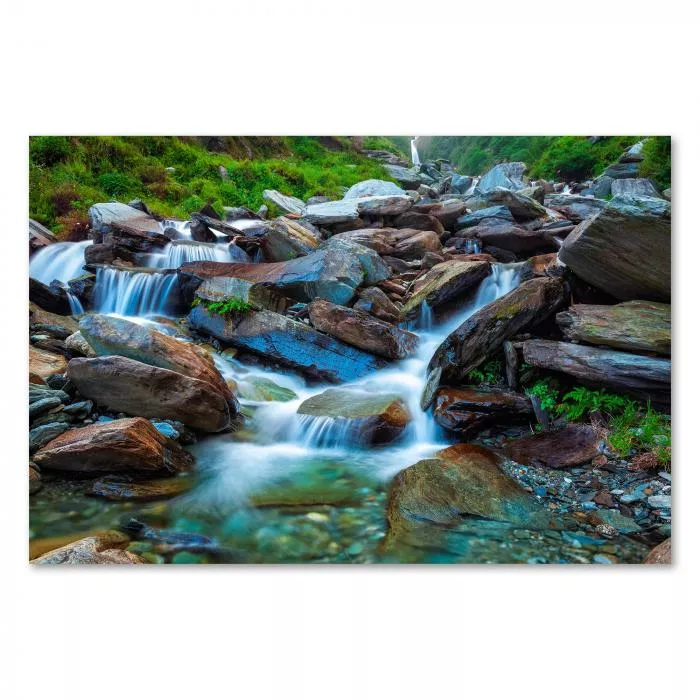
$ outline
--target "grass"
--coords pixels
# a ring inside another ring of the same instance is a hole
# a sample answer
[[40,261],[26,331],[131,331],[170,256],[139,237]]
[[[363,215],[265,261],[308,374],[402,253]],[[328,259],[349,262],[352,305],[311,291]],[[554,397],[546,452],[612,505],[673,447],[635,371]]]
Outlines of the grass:
[[210,312],[219,315],[226,315],[232,313],[247,313],[254,308],[251,304],[239,297],[232,297],[219,301],[204,301],[200,297],[196,297],[192,303],[192,307],[202,305]]
[[[347,137],[224,137],[220,138],[112,136],[89,137],[36,136],[30,138],[30,216],[50,228],[61,237],[67,236],[75,224],[87,222],[87,209],[96,202],[140,198],[159,216],[185,219],[208,202],[221,214],[224,206],[245,206],[256,209],[263,204],[262,193],[265,189],[276,189],[304,200],[316,194],[338,199],[345,188],[362,180],[374,178],[390,180],[381,164],[362,155]],[[392,141],[384,137],[366,137],[367,141],[399,150]]]

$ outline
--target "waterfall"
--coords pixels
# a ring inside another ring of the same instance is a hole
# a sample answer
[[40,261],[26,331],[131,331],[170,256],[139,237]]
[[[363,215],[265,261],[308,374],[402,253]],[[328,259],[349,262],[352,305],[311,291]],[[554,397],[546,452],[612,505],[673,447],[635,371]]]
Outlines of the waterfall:
[[167,245],[162,252],[149,255],[146,263],[148,267],[167,269],[175,269],[187,262],[203,261],[224,262],[231,262],[232,258],[226,244],[218,244],[200,243],[188,241],[177,241]]
[[85,263],[85,248],[92,244],[91,240],[79,242],[65,242],[50,244],[43,247],[32,256],[29,263],[29,276],[47,285],[56,280],[65,283],[84,274],[83,267]]
[[120,270],[112,268],[98,268],[93,300],[94,309],[101,313],[112,313],[129,316],[166,315],[172,311],[173,297],[177,283],[177,274]]
[[414,166],[420,166],[420,161],[416,143],[419,137],[416,136],[412,139],[410,144],[411,148],[411,154],[412,162]]

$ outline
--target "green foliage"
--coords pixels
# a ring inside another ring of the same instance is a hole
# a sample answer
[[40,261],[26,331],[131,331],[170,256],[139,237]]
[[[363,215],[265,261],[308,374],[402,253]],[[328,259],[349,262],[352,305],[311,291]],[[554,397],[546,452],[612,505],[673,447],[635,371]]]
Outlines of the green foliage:
[[[262,193],[265,189],[274,189],[304,199],[317,194],[339,199],[344,189],[364,179],[389,179],[381,163],[363,156],[353,149],[349,139],[342,137],[226,137],[223,141],[225,150],[207,151],[208,139],[191,137],[41,137],[30,138],[30,216],[48,226],[60,235],[67,221],[86,217],[87,209],[96,202],[141,198],[155,213],[165,217],[185,218],[208,202],[220,213],[223,206],[246,206],[256,210],[263,202]],[[71,208],[66,212],[66,184],[73,193]],[[222,178],[220,169],[223,165],[228,178]],[[62,195],[55,195],[63,186]]]
[[493,360],[483,364],[479,367],[472,370],[467,374],[467,379],[470,383],[477,384],[483,383],[491,385],[500,384],[503,380],[503,365],[501,361]]
[[410,147],[411,137],[405,136],[368,136],[363,138],[363,148],[370,150],[381,150],[388,151],[404,158],[410,159]]
[[565,394],[557,408],[558,413],[566,416],[567,420],[577,420],[593,411],[602,411],[612,414],[624,411],[627,406],[632,404],[631,400],[618,395],[608,393],[605,389],[597,390],[592,390],[582,387],[578,387]]
[[548,380],[539,380],[525,391],[526,393],[539,399],[540,405],[545,411],[550,412],[556,409],[559,392],[558,390],[551,387]]
[[640,168],[640,175],[654,180],[659,188],[663,190],[671,186],[671,138],[663,136],[650,137],[646,140],[642,151],[644,158]]
[[655,454],[660,465],[667,467],[671,464],[671,422],[670,417],[653,410],[648,402],[645,411],[637,403],[628,402],[622,412],[618,415],[613,417],[610,424],[610,431],[607,438],[610,445],[623,457],[629,456],[633,450],[640,452],[650,451]]
[[219,315],[226,315],[230,313],[246,313],[252,310],[253,306],[239,297],[232,297],[219,301],[205,301],[197,296],[192,303],[192,307],[203,305],[210,312]]

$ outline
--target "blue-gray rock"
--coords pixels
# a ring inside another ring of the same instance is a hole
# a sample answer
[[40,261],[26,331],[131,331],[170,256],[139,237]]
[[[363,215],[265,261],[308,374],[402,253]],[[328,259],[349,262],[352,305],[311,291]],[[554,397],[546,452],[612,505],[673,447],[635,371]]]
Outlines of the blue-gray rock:
[[603,174],[594,181],[592,188],[594,196],[601,199],[607,198],[611,193],[611,187],[613,180],[613,178],[605,174]]
[[64,432],[70,427],[67,423],[61,422],[55,422],[31,429],[29,433],[29,451],[31,455],[39,449]]
[[479,210],[462,216],[457,219],[456,224],[457,229],[464,229],[475,226],[487,219],[494,219],[509,223],[514,224],[515,220],[508,207],[504,205],[498,205],[485,208]]
[[515,191],[522,189],[527,185],[522,179],[526,168],[525,163],[519,162],[512,162],[510,163],[502,163],[495,166],[485,175],[481,179],[477,185],[476,189],[483,194],[487,193],[499,187]]
[[611,192],[613,196],[639,196],[659,198],[662,196],[651,181],[645,178],[623,178],[612,181]]
[[357,183],[348,189],[343,198],[344,199],[353,199],[371,196],[404,195],[404,191],[394,183],[388,181],[376,179],[362,181]]
[[54,408],[58,407],[62,402],[59,397],[45,397],[29,404],[29,416],[30,420],[43,414]]
[[373,285],[392,276],[391,268],[386,264],[378,253],[370,248],[355,242],[351,239],[334,236],[324,245],[324,249],[334,251],[334,250],[341,251],[350,255],[354,256],[361,266],[364,274],[362,285],[367,286]]
[[301,200],[292,196],[285,195],[275,190],[265,189],[262,195],[263,199],[275,205],[281,211],[286,214],[295,214],[302,215],[306,208],[306,204]]
[[630,162],[628,163],[617,163],[609,167],[604,171],[603,175],[612,178],[613,180],[627,178],[638,178],[640,168],[638,162]]
[[607,202],[603,199],[572,194],[558,194],[545,197],[545,205],[550,208],[560,213],[574,223],[578,223],[596,214],[607,206]]
[[473,177],[461,175],[455,173],[452,176],[450,183],[450,192],[458,194],[465,194],[469,189],[473,181]]
[[93,230],[103,234],[111,233],[114,225],[123,225],[145,234],[161,234],[161,224],[154,218],[146,214],[141,210],[120,202],[110,202],[108,203],[96,203],[89,208],[88,215]]
[[152,423],[157,430],[163,435],[168,438],[175,440],[179,438],[180,434],[173,426],[166,422],[162,421],[157,421],[151,420]]

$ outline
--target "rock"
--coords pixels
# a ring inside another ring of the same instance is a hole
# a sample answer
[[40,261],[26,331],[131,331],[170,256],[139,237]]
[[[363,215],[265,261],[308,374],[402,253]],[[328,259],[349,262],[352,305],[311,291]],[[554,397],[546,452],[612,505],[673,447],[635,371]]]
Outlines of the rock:
[[85,427],[69,430],[47,444],[34,455],[34,461],[40,468],[80,474],[105,472],[116,473],[175,473],[188,470],[194,459],[175,442],[164,438],[146,418],[125,418],[105,423],[96,423]]
[[78,329],[78,321],[70,316],[55,314],[45,310],[33,303],[29,303],[29,317],[30,329],[45,329],[50,327],[58,331],[51,334],[55,337],[62,337],[66,338]]
[[659,509],[671,509],[672,505],[672,498],[670,494],[656,494],[648,497],[647,501],[648,505],[652,508]]
[[438,236],[442,236],[445,230],[443,226],[437,218],[428,214],[424,214],[410,210],[396,217],[393,221],[393,225],[397,228],[408,228],[416,230],[434,231]]
[[236,406],[230,389],[216,368],[211,357],[191,343],[185,343],[149,327],[139,325],[125,319],[94,314],[84,316],[80,322],[80,332],[99,356],[110,355],[117,355],[175,372],[211,384],[231,405]]
[[387,216],[392,216],[399,215],[408,210],[413,204],[412,198],[402,193],[398,195],[366,197],[356,200],[357,210],[359,215],[364,217]]
[[230,426],[229,404],[220,391],[210,383],[189,377],[167,369],[156,367],[124,357],[116,356],[93,358],[77,358],[70,361],[68,368],[68,376],[81,395],[112,411],[151,418],[168,418],[177,420],[194,429],[212,433],[224,430]]
[[449,383],[459,382],[471,371],[501,347],[504,341],[528,328],[533,327],[558,310],[564,304],[566,291],[562,278],[537,278],[523,282],[520,286],[476,312],[446,338],[433,355],[428,367],[428,373],[440,367],[442,381]]
[[226,344],[260,355],[270,361],[276,362],[296,370],[313,379],[337,383],[350,381],[382,367],[386,363],[375,356],[356,349],[319,332],[307,325],[269,311],[252,312],[242,315],[225,317],[212,314],[202,307],[198,306],[192,309],[189,319],[191,327],[216,338]]
[[402,317],[406,318],[416,315],[424,302],[431,308],[435,308],[458,298],[465,298],[468,292],[477,286],[484,278],[490,274],[490,264],[486,262],[458,261],[451,260],[434,265],[429,271],[415,279],[411,289],[411,295],[401,310]]
[[67,316],[71,314],[71,308],[66,291],[63,287],[56,285],[46,285],[35,279],[29,278],[29,300],[43,309],[54,314]]
[[356,199],[364,197],[404,195],[404,191],[392,182],[376,179],[372,179],[359,182],[349,188],[342,199]]
[[266,261],[273,262],[286,261],[296,257],[306,255],[319,247],[321,240],[318,236],[294,221],[283,217],[279,217],[272,222],[262,240],[261,245]]
[[47,228],[38,222],[32,219],[28,219],[28,224],[29,246],[31,251],[58,242],[56,236]]
[[640,197],[616,197],[609,202],[607,207],[595,216],[580,223],[564,242],[559,253],[560,260],[572,269],[581,279],[623,301],[638,299],[669,302],[671,295],[671,204],[665,200]]
[[422,178],[417,168],[408,168],[392,164],[385,164],[384,167],[388,175],[395,180],[406,189],[414,190],[422,183]]
[[275,190],[264,190],[262,194],[263,199],[274,205],[285,214],[289,214],[304,215],[306,208],[306,204],[300,199],[290,196],[284,195]]
[[146,481],[119,481],[112,478],[97,479],[86,491],[86,495],[99,497],[111,501],[126,501],[145,502],[173,498],[186,492],[192,487],[191,479],[179,477]]
[[436,218],[445,229],[452,229],[459,218],[467,209],[467,204],[461,199],[450,198],[437,202],[420,203],[414,205],[410,213],[419,213]]
[[323,226],[328,226],[334,224],[340,224],[354,221],[359,217],[358,208],[358,199],[348,200],[344,200],[332,201],[308,206],[305,211],[305,215],[312,224]]
[[52,440],[60,435],[69,428],[68,424],[63,422],[55,422],[36,427],[29,431],[29,453],[32,454]]
[[[393,254],[394,246],[395,242],[401,239],[401,234],[396,229],[390,228],[364,228],[341,233],[335,235],[330,239],[329,243],[340,240],[348,241],[371,249],[381,255],[389,255]],[[404,237],[408,237],[418,232],[412,229],[410,232],[404,234]]]
[[400,313],[398,308],[380,288],[376,287],[370,287],[361,291],[359,295],[358,300],[352,308],[369,313],[381,320],[391,323],[397,323]]
[[651,352],[662,355],[671,356],[671,306],[657,302],[631,301],[610,306],[600,305],[575,304],[565,311],[557,314],[556,321],[567,339],[595,345],[601,345],[633,352]]
[[31,345],[29,347],[29,372],[44,379],[55,374],[63,374],[67,367],[68,361],[64,356],[38,349]]
[[284,315],[294,302],[290,299],[281,295],[263,283],[254,283],[234,277],[211,277],[203,281],[196,290],[195,299],[220,302],[235,298],[257,310],[267,309]]
[[571,425],[563,429],[555,432],[543,432],[531,435],[506,443],[505,450],[508,457],[521,464],[528,465],[543,465],[549,468],[563,468],[575,466],[588,462],[597,456],[600,452],[598,448],[599,440],[593,427],[589,425]]
[[545,205],[545,198],[546,190],[544,186],[540,184],[536,184],[536,185],[523,188],[522,190],[518,190],[516,194],[522,195],[529,198],[534,200],[540,204]]
[[253,401],[276,401],[285,402],[294,400],[298,398],[295,392],[285,387],[281,386],[264,376],[250,375],[244,375],[246,376],[238,381],[238,396],[244,400]]
[[485,175],[480,179],[476,187],[479,193],[485,194],[499,188],[515,191],[523,189],[526,185],[522,178],[526,168],[525,163],[519,162],[513,162],[509,163],[502,163],[495,166]]
[[40,473],[30,464],[28,471],[28,490],[30,496],[35,494],[42,489],[42,481]]
[[473,177],[460,175],[456,174],[452,175],[450,182],[450,191],[454,193],[465,194],[470,188],[473,181]]
[[484,247],[495,247],[519,255],[529,254],[547,249],[556,250],[557,246],[551,233],[546,230],[529,230],[510,223],[504,223],[501,219],[489,218],[466,230],[469,236],[478,239]]
[[385,444],[396,440],[402,433],[411,419],[408,409],[399,396],[365,391],[359,389],[341,388],[327,390],[302,402],[297,411],[298,415],[329,418],[339,421],[338,430],[343,433],[344,442],[355,444]]
[[336,251],[344,256],[348,255],[355,259],[361,265],[363,273],[362,285],[372,285],[387,279],[392,275],[391,269],[387,263],[383,261],[379,254],[373,250],[351,239],[346,239],[340,236],[335,236],[323,245],[323,249],[329,251]]
[[663,197],[669,201],[671,201],[672,197],[672,188],[670,187],[663,191]]
[[401,329],[394,325],[378,319],[365,312],[333,304],[318,298],[308,306],[308,310],[311,322],[315,328],[351,345],[388,359],[403,359],[415,353],[419,339],[415,334]]
[[96,353],[79,331],[76,331],[65,340],[65,346],[72,356],[89,357],[95,357]]
[[611,186],[614,179],[608,175],[604,174],[596,179],[593,184],[593,193],[595,198],[603,199],[611,195]]
[[667,359],[649,357],[562,342],[545,340],[528,340],[523,343],[523,357],[526,362],[534,366],[570,375],[597,388],[604,387],[628,393],[643,399],[666,403],[670,400],[671,361]]
[[578,223],[593,216],[607,206],[607,201],[593,197],[587,197],[579,195],[567,194],[549,195],[545,200],[546,206],[560,213],[569,220],[575,223]]
[[285,262],[249,264],[231,263],[199,262],[187,263],[181,266],[178,274],[183,288],[196,287],[205,279],[212,277],[236,277],[250,282],[264,284],[284,296],[303,302],[309,302],[318,296],[334,303],[345,304],[354,296],[356,288],[364,282],[365,274],[360,262],[347,252],[332,248],[317,251],[308,255]]
[[92,230],[102,234],[107,234],[112,232],[115,226],[125,226],[144,234],[161,234],[161,228],[159,222],[139,209],[117,202],[98,203],[91,206],[88,211],[88,216],[90,220]]
[[442,250],[442,247],[439,236],[433,231],[417,231],[408,236],[401,239],[395,244],[392,252],[392,256],[404,260],[410,260],[421,259],[428,252],[432,251],[436,252]]
[[51,551],[32,560],[33,564],[41,565],[66,564],[72,565],[93,564],[145,564],[146,562],[141,556],[125,550],[131,539],[123,534],[116,532],[106,532],[95,536],[85,538]]
[[[525,222],[540,219],[546,220],[552,218],[552,212],[534,199],[520,192],[515,192],[499,187],[488,193],[487,197],[490,203],[505,205],[509,210],[513,218],[519,222]],[[554,214],[554,219],[558,218],[558,215]]]
[[626,163],[617,163],[607,168],[601,177],[604,176],[610,177],[613,181],[617,179],[636,179],[639,174],[639,162],[628,162]]
[[459,230],[473,227],[487,220],[494,220],[491,225],[506,223],[510,225],[514,225],[515,221],[508,207],[501,205],[497,205],[477,210],[477,211],[465,214],[457,219],[456,225]]
[[631,196],[635,197],[639,196],[644,197],[660,198],[662,196],[651,181],[645,178],[631,178],[627,179],[623,178],[614,180],[611,184],[611,192],[613,197],[620,196]]
[[482,390],[469,387],[454,388],[450,387],[441,387],[436,392],[433,413],[436,422],[445,429],[462,434],[469,434],[494,424],[502,424],[527,420],[532,414],[532,407],[528,398],[519,393],[492,388]]
[[671,538],[668,538],[651,550],[644,561],[643,564],[672,564],[672,551]]
[[532,276],[557,276],[557,271],[565,271],[564,267],[558,263],[558,258],[556,253],[546,253],[548,254],[537,255],[527,259],[527,266]]

